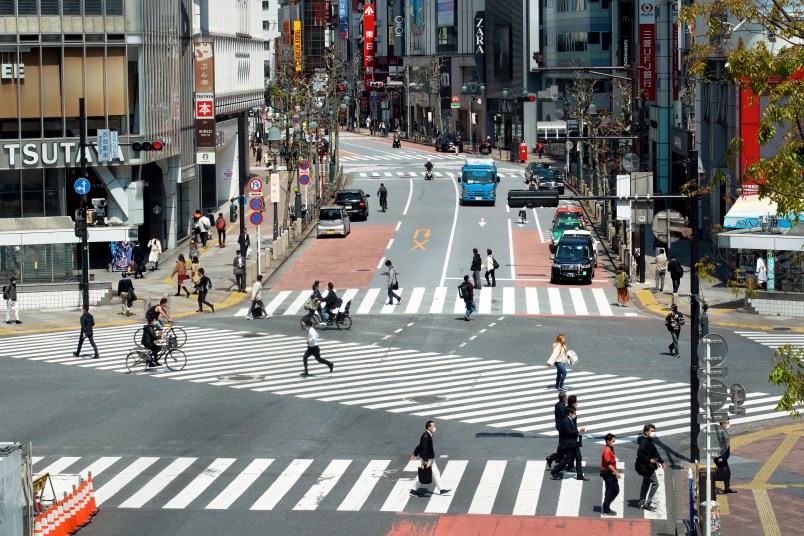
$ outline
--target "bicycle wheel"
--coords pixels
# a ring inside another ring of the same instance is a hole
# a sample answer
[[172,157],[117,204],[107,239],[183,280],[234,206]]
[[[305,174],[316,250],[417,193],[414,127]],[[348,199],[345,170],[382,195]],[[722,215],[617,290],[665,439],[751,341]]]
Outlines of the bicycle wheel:
[[140,350],[133,350],[126,356],[126,366],[130,374],[132,374],[145,371],[148,364],[148,357],[147,353]]
[[350,316],[345,315],[341,318],[336,320],[336,325],[339,330],[349,330],[352,326],[352,320]]
[[317,312],[312,312],[300,318],[300,327],[304,330],[308,328],[305,324],[311,321],[316,325],[322,322],[321,318]]
[[142,344],[141,343],[143,333],[143,329],[142,327],[135,331],[134,338],[134,343],[137,348],[143,348]]
[[187,360],[186,355],[182,350],[173,349],[166,352],[163,357],[165,365],[172,371],[182,371],[186,365]]
[[187,340],[187,335],[185,331],[180,327],[173,326],[173,327],[169,329],[167,335],[168,337],[172,335],[176,337],[176,347],[180,348],[184,346]]

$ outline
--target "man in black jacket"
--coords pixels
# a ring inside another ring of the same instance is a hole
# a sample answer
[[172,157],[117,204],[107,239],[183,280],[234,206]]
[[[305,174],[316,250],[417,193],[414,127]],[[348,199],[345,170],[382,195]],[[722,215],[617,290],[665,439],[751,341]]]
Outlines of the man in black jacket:
[[148,366],[150,368],[158,366],[158,355],[160,348],[157,344],[158,337],[157,337],[155,329],[155,318],[152,317],[148,319],[148,323],[144,327],[141,342],[142,347],[150,350],[151,356],[149,357]]
[[673,304],[671,307],[671,313],[667,315],[665,323],[666,327],[670,333],[672,338],[672,342],[669,346],[670,354],[680,358],[679,347],[678,343],[681,329],[685,322],[685,320],[682,314],[678,312],[677,305]]
[[635,465],[635,470],[642,478],[642,483],[640,491],[639,508],[645,510],[654,511],[655,507],[651,503],[653,497],[658,489],[659,485],[658,479],[655,473],[659,465],[664,469],[666,466],[654,444],[653,436],[656,427],[652,424],[646,424],[643,428],[644,435],[638,439],[638,447]]
[[81,330],[78,344],[77,351],[72,354],[76,357],[79,357],[84,339],[88,339],[94,351],[94,360],[99,358],[98,350],[93,335],[94,319],[93,315],[89,312],[89,306],[84,305],[83,308],[83,313],[80,319],[80,324]]
[[482,288],[480,276],[479,274],[482,268],[482,260],[477,248],[473,248],[473,255],[470,268],[472,272],[473,282],[475,290]]
[[552,463],[562,459],[564,454],[562,444],[563,439],[562,424],[564,418],[567,414],[567,395],[566,391],[560,391],[558,397],[558,402],[554,405],[555,423],[555,427],[558,432],[558,446],[556,452],[546,457],[548,468],[552,468]]
[[[434,421],[428,420],[426,423],[425,431],[422,435],[419,443],[414,450],[410,460],[420,459],[422,468],[428,466],[432,468],[433,482],[440,491],[441,496],[448,493],[452,490],[443,488],[443,484],[440,477],[440,473],[434,460],[435,456],[433,444],[433,435],[437,429]],[[419,491],[422,486],[417,477],[412,490],[410,491],[411,495],[422,497],[426,492]]]
[[135,279],[142,277],[144,277],[143,270],[145,266],[145,255],[143,250],[139,243],[140,242],[134,242],[132,249],[132,260],[134,263],[136,268],[135,271]]
[[581,448],[580,445],[580,437],[581,433],[585,432],[585,428],[577,428],[573,419],[576,412],[575,407],[568,405],[567,413],[562,422],[562,431],[564,435],[562,447],[564,448],[564,458],[551,472],[552,480],[561,480],[560,472],[572,462],[574,461],[576,472],[576,479],[586,481],[591,480],[583,475]]
[[683,267],[680,262],[676,258],[673,254],[669,263],[668,264],[668,270],[670,274],[672,283],[673,290],[673,294],[677,294],[680,284],[681,279],[684,273]]
[[122,305],[121,310],[122,308],[121,314],[128,316],[134,314],[131,310],[133,303],[136,299],[136,296],[134,292],[134,287],[132,281],[127,276],[123,275],[123,277],[119,280],[118,285],[117,293],[121,300]]

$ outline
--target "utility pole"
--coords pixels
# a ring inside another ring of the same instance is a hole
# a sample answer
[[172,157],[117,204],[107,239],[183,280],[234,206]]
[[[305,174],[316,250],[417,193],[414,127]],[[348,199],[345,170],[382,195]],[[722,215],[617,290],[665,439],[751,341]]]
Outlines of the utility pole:
[[[699,367],[698,348],[699,341],[700,305],[699,297],[700,285],[697,269],[697,265],[699,261],[699,225],[698,212],[700,200],[696,187],[695,193],[687,201],[690,228],[692,233],[690,237],[691,245],[690,293],[691,297],[690,340],[691,347],[690,354],[690,382],[691,408],[690,433],[691,457],[693,461],[701,459],[697,441],[700,430],[700,425],[697,420],[699,409],[697,394],[699,389],[698,371]],[[694,150],[688,152],[688,158],[686,163],[687,181],[695,181],[694,185],[698,186],[698,151]]]
[[[245,209],[245,187],[248,180],[247,143],[248,139],[247,132],[247,124],[246,111],[238,113],[238,151],[239,167],[238,171],[239,181],[239,198],[240,214],[239,237],[238,241],[241,253],[245,257],[247,252],[245,220],[246,216]],[[246,267],[244,267],[243,281],[247,281]]]
[[[86,149],[88,145],[87,140],[87,123],[85,103],[85,98],[79,98],[79,159],[80,165],[79,178],[83,179],[87,179]],[[82,304],[85,308],[89,306],[89,264],[88,241],[88,229],[85,225],[81,237],[82,276],[81,277]],[[87,197],[87,192],[81,195],[81,202],[80,211],[83,215],[85,224],[88,223],[87,218],[87,210],[88,206]]]

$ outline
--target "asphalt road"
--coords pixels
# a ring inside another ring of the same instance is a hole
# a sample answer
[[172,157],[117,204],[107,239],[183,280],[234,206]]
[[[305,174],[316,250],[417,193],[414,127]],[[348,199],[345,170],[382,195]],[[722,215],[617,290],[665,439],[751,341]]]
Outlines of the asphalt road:
[[[613,429],[621,439],[616,451],[625,468],[621,506],[615,507],[625,519],[644,520],[646,515],[635,507],[639,483],[631,469],[635,453],[634,432],[649,420],[657,426],[660,450],[672,469],[680,467],[687,444],[689,365],[665,353],[670,339],[661,320],[643,313],[637,316],[479,314],[473,323],[463,322],[450,306],[437,315],[426,311],[355,314],[352,331],[321,330],[323,354],[336,364],[333,375],[313,361],[311,378],[299,378],[304,343],[298,315],[277,311],[271,319],[247,322],[235,310],[186,319],[188,367],[180,373],[125,374],[123,360],[134,339],[128,327],[97,330],[103,360],[76,360],[71,355],[76,332],[5,338],[0,353],[1,440],[31,441],[38,458],[34,470],[71,474],[93,469],[102,513],[81,532],[89,535],[350,534],[373,536],[387,533],[402,519],[415,525],[429,518],[421,513],[565,516],[599,519],[600,483],[596,478],[600,436]],[[511,248],[510,215],[502,202],[495,207],[456,207],[453,181],[445,177],[428,182],[390,176],[391,210],[354,226],[399,225],[384,256],[395,261],[407,286],[449,286],[469,265],[471,247],[491,247],[500,254]],[[579,424],[589,427],[583,451],[591,483],[553,482],[544,476],[543,458],[556,446],[551,427],[554,371],[544,366],[552,340],[562,331],[582,359],[570,372],[566,387],[579,395]],[[739,381],[750,395],[746,424],[769,418],[768,399],[780,394],[767,384],[771,350],[754,336],[722,331],[729,346],[727,384]],[[429,417],[437,420],[436,459],[453,493],[422,500],[405,496],[415,475],[408,459]],[[437,169],[453,167],[456,158],[405,147],[404,163],[385,162],[394,173],[432,156]],[[384,156],[383,141],[344,140],[345,151]],[[667,500],[651,522],[655,531],[674,525],[673,500]],[[360,167],[376,164],[348,163],[354,183],[375,194],[380,179],[360,178]],[[421,228],[431,229],[423,250],[414,247],[411,237]],[[310,240],[296,254],[299,263],[323,241]],[[270,288],[294,268],[290,262],[266,284]],[[368,287],[381,288],[385,281],[376,273]],[[688,329],[682,337],[682,355],[689,354]],[[515,177],[503,178],[503,188],[517,186]],[[516,285],[500,277],[500,286]]]

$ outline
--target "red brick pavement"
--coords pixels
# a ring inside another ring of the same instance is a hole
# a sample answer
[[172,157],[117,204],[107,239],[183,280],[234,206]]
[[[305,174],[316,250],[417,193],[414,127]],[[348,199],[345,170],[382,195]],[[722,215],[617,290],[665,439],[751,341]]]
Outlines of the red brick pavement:
[[[552,263],[550,259],[549,244],[541,242],[539,230],[512,229],[512,237],[517,280],[516,287],[546,287],[550,285],[549,281]],[[591,286],[596,287],[607,287],[612,285],[606,278],[608,274],[599,265],[595,274],[595,280]],[[588,287],[591,285],[573,285],[569,283],[564,283],[560,286],[571,286]]]
[[435,516],[424,514],[420,515],[401,515],[386,535],[391,536],[524,536],[537,535],[541,536],[588,535],[648,536],[652,533],[650,521],[642,519],[600,519],[588,517],[540,517],[485,515],[469,515]]

